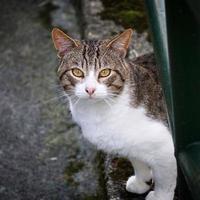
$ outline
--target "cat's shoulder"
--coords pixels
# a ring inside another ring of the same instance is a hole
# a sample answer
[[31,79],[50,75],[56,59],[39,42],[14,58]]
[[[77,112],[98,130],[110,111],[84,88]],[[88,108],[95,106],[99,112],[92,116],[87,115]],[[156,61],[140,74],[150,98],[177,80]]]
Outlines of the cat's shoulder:
[[138,57],[133,60],[129,61],[129,64],[131,68],[131,80],[134,84],[134,95],[133,93],[134,99],[134,103],[137,105],[144,105],[147,110],[148,115],[166,122],[167,121],[166,112],[166,106],[165,102],[162,88],[159,74],[159,70],[157,66],[155,57],[153,53],[149,53]]
[[139,72],[143,74],[144,75],[150,76],[152,78],[158,83],[159,81],[159,76],[158,69],[154,53],[147,53],[149,54],[142,55],[133,59],[128,61],[130,66],[132,67],[135,72]]

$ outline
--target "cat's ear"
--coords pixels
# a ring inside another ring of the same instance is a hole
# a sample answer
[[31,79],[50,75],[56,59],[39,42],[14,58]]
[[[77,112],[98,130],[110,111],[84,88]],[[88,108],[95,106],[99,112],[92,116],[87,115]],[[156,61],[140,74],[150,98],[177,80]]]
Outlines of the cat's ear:
[[64,32],[57,28],[53,28],[52,33],[52,39],[55,47],[58,51],[58,57],[62,57],[64,54],[66,52],[75,47],[77,47],[81,44],[79,42],[73,39],[66,34]]
[[124,32],[116,36],[112,39],[111,40],[107,45],[108,48],[112,48],[113,49],[117,52],[122,56],[125,57],[126,54],[130,43],[133,31],[131,28],[124,31]]

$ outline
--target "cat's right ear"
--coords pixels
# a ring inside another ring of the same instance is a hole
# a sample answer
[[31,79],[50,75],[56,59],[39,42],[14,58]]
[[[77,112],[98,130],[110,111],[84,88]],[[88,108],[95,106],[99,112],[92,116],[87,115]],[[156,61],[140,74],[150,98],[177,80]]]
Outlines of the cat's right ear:
[[52,39],[55,47],[58,51],[58,57],[63,57],[64,53],[65,53],[71,49],[75,47],[78,47],[79,45],[78,41],[75,40],[70,37],[62,31],[61,30],[57,28],[53,28],[52,33]]

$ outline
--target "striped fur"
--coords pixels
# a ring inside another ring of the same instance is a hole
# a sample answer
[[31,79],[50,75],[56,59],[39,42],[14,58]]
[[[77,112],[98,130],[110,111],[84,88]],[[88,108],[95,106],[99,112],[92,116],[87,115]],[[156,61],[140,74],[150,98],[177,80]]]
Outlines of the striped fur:
[[[62,84],[66,92],[68,92],[68,88],[70,90],[78,83],[83,80],[78,79],[70,74],[70,70],[75,67],[82,69],[87,76],[90,71],[94,71],[97,81],[102,84],[105,84],[110,91],[115,94],[120,94],[123,89],[125,81],[128,78],[127,67],[123,59],[114,53],[112,49],[108,49],[106,46],[106,41],[83,41],[81,47],[77,49],[77,48],[72,49],[71,51],[64,55],[58,70],[58,74]],[[104,78],[99,78],[98,75],[103,68],[109,68],[112,70],[112,74],[108,77]]]

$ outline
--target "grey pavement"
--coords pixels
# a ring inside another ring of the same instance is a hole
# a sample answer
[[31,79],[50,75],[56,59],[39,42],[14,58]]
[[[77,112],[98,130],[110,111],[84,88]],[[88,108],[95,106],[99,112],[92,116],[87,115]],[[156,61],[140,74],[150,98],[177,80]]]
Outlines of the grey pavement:
[[50,30],[51,24],[45,26],[43,18],[51,18],[51,22],[55,25],[61,26],[56,20],[60,22],[56,17],[62,16],[64,19],[68,18],[75,21],[70,24],[65,24],[64,29],[74,33],[78,37],[80,37],[79,29],[76,20],[74,9],[70,1],[65,1],[66,5],[70,11],[61,16],[63,9],[60,5],[61,1],[55,1],[50,15],[47,1],[11,0],[8,1],[2,0],[0,7],[0,200],[71,200],[104,199],[104,194],[99,169],[101,165],[101,160],[95,148],[83,139],[79,129],[72,121],[64,99],[56,100],[61,93],[57,83],[56,74],[56,69],[59,63],[56,57],[56,53],[52,44],[50,36]]

